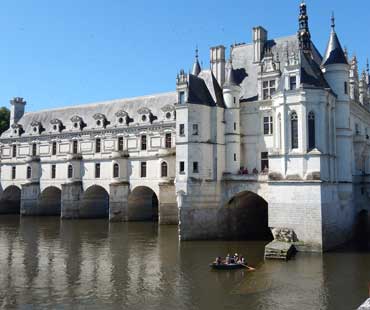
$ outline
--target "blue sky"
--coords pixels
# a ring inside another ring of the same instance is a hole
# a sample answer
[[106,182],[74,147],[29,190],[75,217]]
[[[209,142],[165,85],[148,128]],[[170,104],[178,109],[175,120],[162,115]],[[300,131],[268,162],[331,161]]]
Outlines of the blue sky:
[[[269,32],[269,38],[295,34],[298,26],[297,18],[300,0],[261,0],[257,1],[243,0],[222,1],[214,0],[168,0],[145,1],[141,0],[2,0],[0,6],[0,105],[8,106],[9,100],[15,96],[24,97],[28,102],[26,110],[33,111],[48,108],[128,97],[175,90],[175,75],[181,67],[187,70],[192,66],[195,46],[199,46],[201,60],[204,67],[209,67],[209,47],[220,44],[227,46],[235,42],[251,42],[251,27],[262,24]],[[355,52],[363,68],[370,51],[368,21],[370,6],[369,0],[356,0],[351,6],[347,1],[327,0],[307,0],[312,39],[323,54],[329,36],[331,11],[335,11],[338,36],[343,46],[347,46],[350,53]]]

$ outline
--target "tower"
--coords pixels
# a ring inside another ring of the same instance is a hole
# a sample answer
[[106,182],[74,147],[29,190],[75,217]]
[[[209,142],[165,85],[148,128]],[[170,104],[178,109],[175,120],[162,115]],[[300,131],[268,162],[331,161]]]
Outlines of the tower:
[[226,77],[225,82],[223,88],[223,95],[226,108],[224,111],[225,119],[225,141],[226,145],[225,154],[226,152],[225,161],[225,168],[226,172],[236,174],[240,169],[240,104],[239,104],[241,88],[237,83],[234,74],[232,63],[230,58],[226,66]]
[[337,170],[338,181],[345,182],[352,182],[352,175],[351,164],[352,135],[350,127],[350,101],[348,88],[349,82],[349,65],[336,33],[334,14],[331,19],[331,31],[329,40],[325,54],[322,63],[322,68],[326,81],[329,83],[330,87],[337,96],[336,105],[336,138]]
[[195,53],[195,59],[192,69],[192,74],[196,76],[198,76],[201,71],[201,67],[199,63],[198,54],[198,48],[196,48]]
[[311,35],[309,30],[308,21],[307,8],[305,2],[302,2],[300,6],[299,25],[298,35],[300,51],[301,50],[304,52],[310,52],[311,50]]

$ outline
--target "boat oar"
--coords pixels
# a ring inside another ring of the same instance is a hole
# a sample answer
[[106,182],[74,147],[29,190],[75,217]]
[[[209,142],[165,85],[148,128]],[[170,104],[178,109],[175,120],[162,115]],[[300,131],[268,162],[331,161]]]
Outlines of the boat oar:
[[243,264],[240,264],[243,266],[247,268],[248,268],[248,270],[252,271],[256,270],[256,269],[247,265]]

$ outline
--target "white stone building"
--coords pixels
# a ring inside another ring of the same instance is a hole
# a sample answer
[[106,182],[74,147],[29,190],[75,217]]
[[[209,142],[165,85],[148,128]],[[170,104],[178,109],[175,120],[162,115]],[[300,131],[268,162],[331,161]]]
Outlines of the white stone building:
[[0,213],[19,212],[23,215],[60,215],[64,218],[108,216],[113,221],[160,219],[159,224],[179,224],[180,239],[245,238],[269,237],[271,228],[276,239],[279,229],[289,229],[299,250],[324,251],[343,243],[352,237],[359,215],[366,216],[370,205],[370,139],[370,84],[369,65],[359,76],[356,58],[350,59],[339,43],[333,17],[327,50],[322,57],[311,40],[306,5],[301,3],[298,35],[271,39],[263,27],[253,27],[253,43],[231,45],[229,59],[225,58],[226,49],[222,45],[210,48],[210,70],[201,70],[197,55],[191,74],[186,74],[182,69],[176,78],[176,92],[37,112],[25,113],[25,100],[15,97],[11,102],[11,126],[1,137],[1,182]]

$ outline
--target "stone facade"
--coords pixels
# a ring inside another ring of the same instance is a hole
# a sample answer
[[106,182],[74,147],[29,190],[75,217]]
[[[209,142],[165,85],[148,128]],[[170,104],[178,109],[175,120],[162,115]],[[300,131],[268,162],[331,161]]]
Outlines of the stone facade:
[[159,224],[178,224],[181,240],[224,238],[228,239],[264,237],[268,234],[279,241],[292,241],[299,250],[322,251],[333,248],[353,237],[359,211],[369,211],[370,197],[370,82],[369,67],[359,76],[356,58],[350,59],[342,49],[333,22],[327,52],[322,56],[311,40],[306,6],[303,2],[300,6],[298,35],[272,39],[268,38],[268,31],[261,27],[253,27],[253,43],[233,44],[230,49],[230,60],[225,58],[225,46],[211,47],[211,69],[201,69],[197,54],[191,74],[180,71],[176,79],[176,92],[30,113],[25,112],[26,103],[21,97],[11,100],[11,126],[1,137],[1,164],[0,213],[19,212],[23,215],[60,215],[63,219],[107,217],[112,221],[159,220]]

